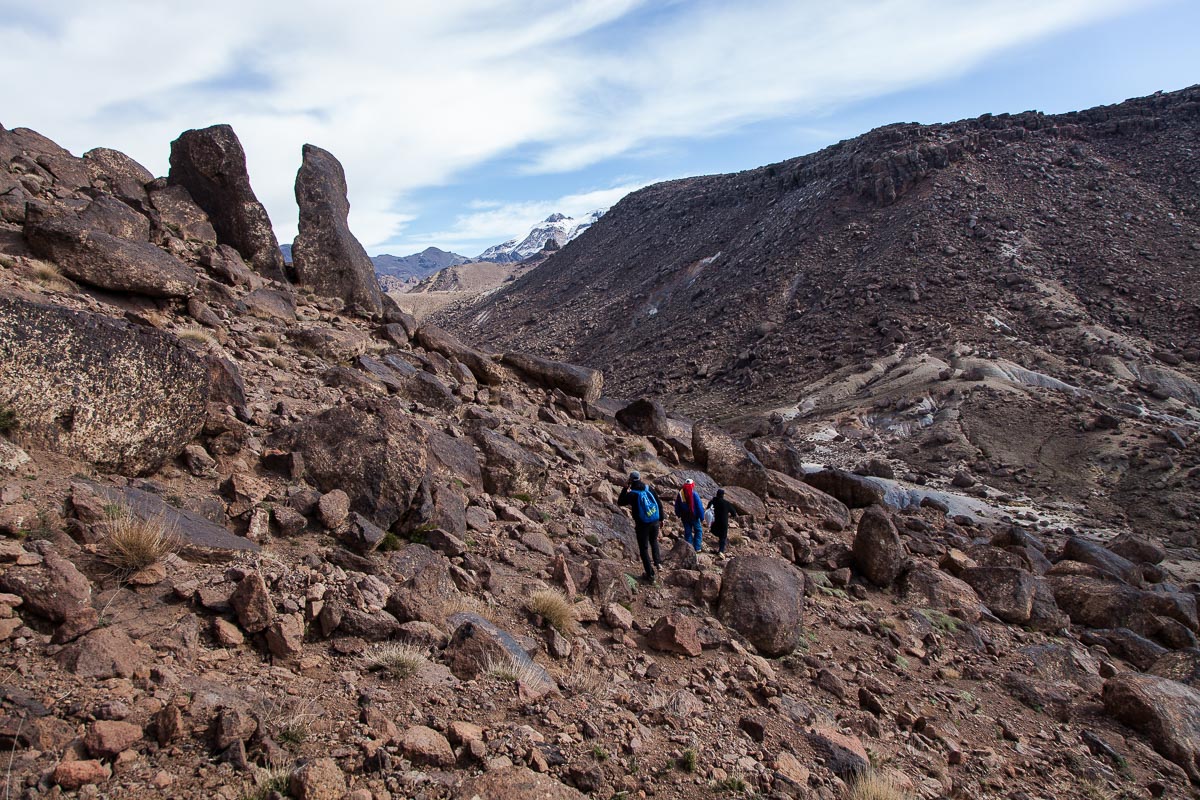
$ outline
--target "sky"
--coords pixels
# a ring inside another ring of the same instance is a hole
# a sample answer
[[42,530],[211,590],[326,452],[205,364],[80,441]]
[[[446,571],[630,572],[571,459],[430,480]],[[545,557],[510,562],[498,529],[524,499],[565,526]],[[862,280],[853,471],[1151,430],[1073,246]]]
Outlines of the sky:
[[1200,83],[1199,0],[561,0],[317,1],[208,0],[205,4],[143,0],[56,0],[40,3],[0,0],[0,125],[33,128],[76,154],[106,146],[129,154],[157,175],[167,174],[170,143],[184,130],[229,122],[245,148],[252,184],[284,244],[295,236],[298,213],[292,192],[304,142],[315,144],[338,156],[348,176],[351,228],[370,254],[406,255],[433,246],[470,256],[527,230],[553,211],[579,217],[649,183],[685,176],[742,170],[799,156],[890,122],[945,122],[987,113],[1076,110]]

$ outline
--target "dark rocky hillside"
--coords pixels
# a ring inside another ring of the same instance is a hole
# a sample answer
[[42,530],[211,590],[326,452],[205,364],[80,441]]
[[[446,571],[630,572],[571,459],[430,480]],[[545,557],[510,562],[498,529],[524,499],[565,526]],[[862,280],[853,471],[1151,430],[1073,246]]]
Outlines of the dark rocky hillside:
[[909,480],[946,486],[956,475],[1116,528],[1151,524],[1191,545],[1197,522],[1194,434],[1200,411],[1200,93],[1196,87],[1076,113],[999,115],[942,125],[893,124],[804,157],[736,174],[683,179],[649,187],[625,198],[586,233],[519,281],[441,318],[466,337],[502,348],[514,344],[604,370],[614,395],[655,397],[692,416],[721,419],[746,433],[784,434],[813,462],[858,467],[875,457]]
[[[1200,655],[1190,509],[1178,485],[1191,467],[1189,333],[1181,321],[1171,343],[1132,333],[1134,322],[1109,319],[1095,351],[1040,368],[1080,378],[1071,390],[1017,368],[1029,355],[977,322],[962,354],[949,354],[956,319],[976,319],[949,299],[991,295],[1008,325],[1024,325],[1007,304],[1045,303],[1056,266],[1029,248],[986,270],[1010,232],[986,214],[932,251],[960,266],[947,277],[914,271],[916,298],[868,275],[812,306],[845,326],[883,306],[911,310],[875,368],[838,370],[819,347],[763,327],[749,366],[716,362],[703,381],[724,405],[782,342],[820,391],[785,397],[835,409],[868,388],[878,405],[826,418],[781,412],[745,444],[711,421],[689,422],[654,400],[613,401],[601,372],[509,348],[489,354],[403,312],[375,288],[363,250],[346,225],[347,185],[335,155],[306,146],[297,188],[301,230],[291,271],[283,262],[231,127],[187,131],[173,149],[171,178],[156,178],[123,154],[99,148],[77,157],[28,129],[0,130],[0,792],[5,799],[468,800],[751,797],[850,800],[1187,798],[1200,786]],[[1179,502],[1177,529],[1148,524],[1115,537],[1066,525],[1067,503],[1011,508],[1017,497],[980,481],[1032,490],[1044,481],[1021,442],[1074,413],[1083,452],[1056,445],[1063,484],[1144,476],[1153,514]],[[792,165],[882,229],[950,173],[936,173],[885,207],[903,177],[836,182],[817,159]],[[732,510],[727,554],[714,554],[711,529],[700,554],[680,539],[671,501],[689,479],[706,498],[722,485]],[[632,522],[617,500],[636,469],[668,508],[657,575],[643,577]],[[736,297],[748,287],[705,278],[688,288],[646,267],[644,298],[668,315],[677,296]],[[1176,230],[1145,194],[1142,215],[1162,236],[1152,253],[1164,260],[1193,224],[1175,201]],[[1116,388],[1084,383],[1106,360],[1140,370],[1123,404],[1100,405]],[[1188,294],[1181,279],[1138,290],[1114,279],[1111,305],[1131,313],[1147,292]],[[726,310],[730,338],[771,318],[766,301]],[[865,459],[871,476],[805,467],[813,455]],[[871,242],[839,224],[820,250],[836,264],[840,247]],[[722,345],[698,326],[663,337],[667,347]],[[596,225],[618,259],[632,258],[616,218]],[[981,172],[948,205],[977,213]],[[1145,311],[1147,336],[1168,336],[1165,310]],[[1063,334],[1085,317],[1062,288]],[[989,162],[983,144],[961,153],[954,169]],[[1090,475],[1098,442],[1109,450],[1111,469]],[[721,234],[712,210],[688,237]],[[752,197],[789,177],[758,175]],[[726,217],[753,218],[722,194]],[[547,264],[590,246],[591,232]],[[682,204],[674,227],[687,233],[691,212]],[[668,359],[661,380],[681,381]],[[797,282],[793,300],[816,290]]]

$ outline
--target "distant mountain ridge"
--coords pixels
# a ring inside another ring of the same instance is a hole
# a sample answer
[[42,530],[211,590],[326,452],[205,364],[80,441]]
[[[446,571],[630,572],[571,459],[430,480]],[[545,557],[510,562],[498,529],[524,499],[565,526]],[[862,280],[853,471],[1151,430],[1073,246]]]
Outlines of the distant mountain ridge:
[[489,248],[478,256],[476,260],[508,263],[525,260],[543,250],[547,242],[552,239],[561,247],[579,236],[604,215],[607,209],[599,209],[588,213],[580,221],[557,212],[552,214],[533,228],[525,238],[519,240],[515,238]]
[[429,247],[419,253],[401,257],[388,254],[381,254],[372,258],[377,274],[402,279],[414,278],[419,280],[445,268],[469,262],[470,258],[434,247]]

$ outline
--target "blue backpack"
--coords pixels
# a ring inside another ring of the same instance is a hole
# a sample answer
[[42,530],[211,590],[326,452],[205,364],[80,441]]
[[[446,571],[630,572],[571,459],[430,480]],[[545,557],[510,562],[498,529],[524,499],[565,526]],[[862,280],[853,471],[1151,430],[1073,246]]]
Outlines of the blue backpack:
[[647,488],[643,490],[630,490],[638,497],[634,507],[638,520],[643,523],[650,523],[659,522],[661,518],[660,506],[652,490]]

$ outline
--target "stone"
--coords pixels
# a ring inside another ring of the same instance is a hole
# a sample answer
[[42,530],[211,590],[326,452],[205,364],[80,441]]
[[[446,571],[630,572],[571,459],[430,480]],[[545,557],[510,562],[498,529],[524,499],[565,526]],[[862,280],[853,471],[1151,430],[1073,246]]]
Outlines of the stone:
[[308,763],[301,765],[290,773],[288,783],[290,796],[296,800],[342,800],[347,788],[344,774],[333,758],[318,758]]
[[220,645],[227,647],[237,647],[244,643],[245,636],[238,627],[229,621],[220,617],[213,619],[212,626],[213,636]]
[[1187,685],[1194,689],[1200,689],[1200,648],[1190,647],[1172,652],[1164,652],[1155,659],[1146,671],[1151,674],[1170,679]]
[[692,449],[696,463],[720,485],[744,487],[760,496],[765,496],[767,492],[767,471],[760,461],[727,433],[712,423],[701,421],[692,426]]
[[817,726],[806,731],[805,735],[813,749],[825,759],[825,766],[844,781],[849,780],[868,771],[871,765],[868,755],[861,741],[855,736],[845,734],[824,726]]
[[450,768],[454,766],[456,759],[449,741],[440,733],[426,726],[416,725],[404,730],[399,742],[400,751],[412,762],[418,765],[426,765],[443,768]]
[[71,791],[79,789],[86,785],[103,783],[108,780],[111,775],[110,768],[97,760],[62,761],[55,767],[51,777],[51,782],[65,790]]
[[513,767],[510,761],[507,766],[493,770],[464,781],[453,794],[455,800],[585,800],[585,795],[547,775],[537,773],[525,767]]
[[921,564],[906,573],[902,582],[902,593],[905,598],[923,607],[927,607],[950,614],[970,623],[976,623],[981,618],[981,603],[974,589],[967,582],[927,565]]
[[767,556],[737,556],[725,565],[717,612],[721,621],[741,634],[766,656],[781,656],[792,652],[800,643],[804,604],[804,577],[794,566],[780,559]]
[[323,525],[328,529],[336,529],[344,523],[349,515],[350,505],[350,499],[346,492],[340,489],[335,489],[322,495],[317,504],[318,514]]
[[251,189],[244,150],[230,125],[217,125],[208,128],[186,131],[171,144],[168,184],[185,187],[197,205],[207,213],[220,243],[233,247],[257,273],[271,280],[285,280],[284,263],[268,214]]
[[0,385],[18,388],[9,402],[20,421],[22,439],[28,445],[53,450],[94,464],[104,470],[132,475],[150,473],[177,456],[200,431],[204,423],[209,392],[206,364],[172,336],[96,314],[37,304],[11,297],[0,297]]
[[961,578],[975,590],[984,604],[995,616],[1004,621],[1016,624],[1028,622],[1032,613],[1036,587],[1035,578],[1030,572],[1013,567],[985,566],[962,570]]
[[289,506],[275,506],[272,510],[272,516],[280,533],[285,536],[293,536],[302,532],[307,527],[307,520],[304,515]]
[[139,725],[127,722],[99,720],[90,724],[84,738],[84,745],[92,756],[98,758],[111,759],[131,747],[142,738],[143,732]]
[[215,475],[217,463],[202,445],[190,444],[185,447],[183,453],[183,460],[189,472],[196,477],[205,477]]
[[266,629],[275,618],[275,610],[262,575],[257,572],[251,572],[243,578],[230,598],[230,604],[236,614],[242,629],[249,633],[259,633]]
[[241,516],[253,509],[266,498],[270,491],[269,483],[243,472],[235,472],[220,485],[225,496],[229,498],[228,512],[231,517]]
[[215,247],[218,243],[218,236],[206,213],[197,205],[188,191],[181,185],[164,185],[160,186],[156,184],[151,187],[149,194],[149,202],[158,213],[160,226],[171,234],[187,242],[194,242]]
[[547,480],[549,467],[545,460],[508,437],[486,428],[480,428],[474,436],[484,454],[483,482],[485,491],[491,494],[511,497],[517,494],[528,494],[532,496],[538,494]]
[[306,143],[302,149],[302,162],[295,181],[295,195],[299,210],[298,234],[292,245],[292,259],[298,283],[326,296],[342,298],[348,309],[367,316],[381,316],[383,311],[380,289],[373,265],[365,250],[348,227],[349,202],[344,168],[330,152]]
[[145,167],[127,155],[119,151],[102,147],[89,150],[82,155],[83,163],[90,177],[92,187],[127,201],[137,204],[144,204],[147,199],[146,185],[155,179],[153,174]]
[[852,548],[855,567],[876,586],[887,587],[894,583],[904,570],[907,555],[907,551],[889,515],[879,506],[870,506],[860,520]]
[[865,508],[886,503],[884,487],[866,477],[842,469],[826,468],[815,472],[806,472],[799,475],[789,475],[800,479],[809,485],[833,497],[850,508]]
[[305,630],[303,616],[298,613],[277,616],[266,628],[266,637],[268,648],[274,657],[284,660],[294,659],[303,652],[303,639]]
[[1162,545],[1147,538],[1126,532],[1119,535],[1107,543],[1106,548],[1112,552],[1136,564],[1158,564],[1166,558],[1166,550]]
[[259,728],[258,724],[253,715],[246,710],[232,707],[224,707],[219,709],[211,724],[210,736],[213,750],[217,752],[225,751],[231,746],[239,742],[243,742],[253,737]]
[[31,251],[40,258],[55,263],[63,274],[73,280],[110,291],[164,298],[187,297],[195,291],[198,280],[197,273],[178,259],[148,241],[133,241],[99,230],[90,230],[83,219],[62,215],[25,227],[25,237]]
[[144,669],[149,649],[144,643],[135,643],[122,629],[112,626],[95,629],[63,648],[55,657],[68,671],[82,678],[104,679],[115,677],[130,678]]
[[512,635],[483,618],[472,613],[457,613],[447,621],[454,626],[454,631],[443,653],[444,660],[456,677],[467,680],[477,677],[491,665],[511,662],[528,669],[548,687],[555,685],[549,674],[532,660],[526,651]]
[[538,385],[551,390],[558,389],[570,396],[577,397],[587,402],[593,402],[601,397],[604,382],[603,374],[597,370],[563,362],[555,361],[526,353],[510,352],[502,357],[501,362]]
[[783,778],[788,784],[799,789],[807,789],[810,775],[810,770],[802,765],[796,757],[790,753],[783,751],[775,756],[773,766],[778,776]]
[[1077,536],[1072,536],[1067,541],[1062,552],[1062,560],[1068,560],[1092,565],[1105,574],[1135,586],[1140,586],[1142,582],[1141,569],[1132,562],[1111,550]]
[[603,607],[602,614],[605,623],[615,630],[622,630],[627,631],[632,630],[634,623],[632,612],[623,606],[616,603],[608,603]]
[[363,354],[370,345],[371,339],[366,333],[356,330],[344,330],[323,326],[314,326],[290,328],[287,332],[288,338],[297,349],[331,363],[344,363],[352,361]]
[[703,649],[698,635],[700,626],[696,618],[673,613],[660,618],[647,635],[647,643],[652,649],[694,657],[699,656]]
[[383,398],[363,398],[346,405],[332,408],[268,437],[267,446],[299,452],[303,458],[310,481],[325,493],[341,488],[351,499],[351,510],[359,512],[386,531],[407,512],[427,470],[426,431],[396,404]]
[[349,521],[340,537],[343,544],[349,548],[361,554],[368,554],[375,551],[384,541],[388,533],[359,513],[354,512],[349,515]]
[[21,598],[23,610],[39,615],[53,622],[59,623],[76,615],[90,604],[92,588],[90,581],[69,561],[52,549],[47,549],[40,563],[26,566],[13,566],[0,575],[0,590]]
[[463,364],[469,369],[479,383],[489,386],[497,386],[504,382],[505,370],[489,356],[464,344],[449,332],[431,324],[423,324],[417,331],[414,338],[422,347]]
[[1179,682],[1158,676],[1122,672],[1105,682],[1102,695],[1104,707],[1108,714],[1146,736],[1159,753],[1183,769],[1193,784],[1200,784],[1200,693]]
[[841,530],[849,526],[850,522],[849,510],[840,501],[805,483],[773,470],[765,470],[765,494],[797,507],[806,514],[817,519],[823,527],[832,530]]
[[266,287],[261,287],[246,294],[241,300],[250,315],[260,319],[269,320],[276,320],[292,323],[296,322],[296,308],[294,299],[290,292],[278,289]]

